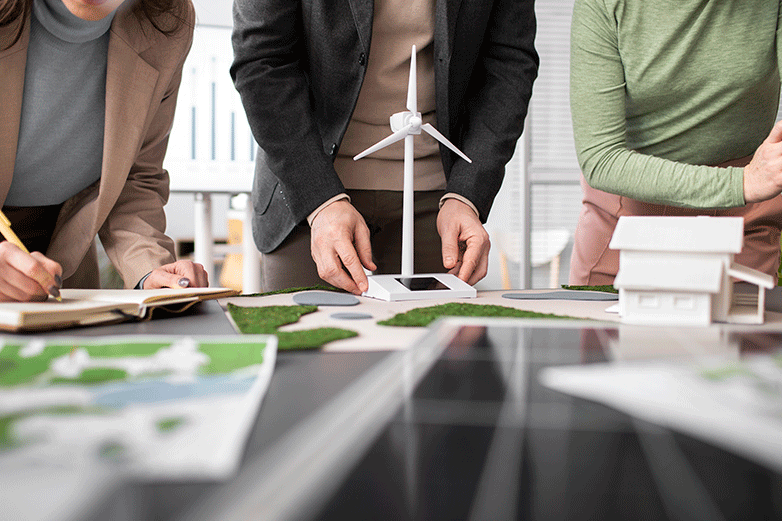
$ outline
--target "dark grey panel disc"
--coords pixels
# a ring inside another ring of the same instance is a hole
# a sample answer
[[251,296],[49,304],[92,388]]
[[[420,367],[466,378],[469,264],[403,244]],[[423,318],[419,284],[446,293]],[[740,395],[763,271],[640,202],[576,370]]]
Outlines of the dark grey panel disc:
[[589,291],[572,290],[568,291],[555,291],[539,293],[510,293],[502,295],[504,298],[520,300],[571,300],[594,301],[617,301],[619,298],[618,294],[596,291]]
[[327,306],[351,306],[359,304],[358,298],[353,295],[343,293],[329,292],[306,292],[293,295],[293,301],[300,305]]

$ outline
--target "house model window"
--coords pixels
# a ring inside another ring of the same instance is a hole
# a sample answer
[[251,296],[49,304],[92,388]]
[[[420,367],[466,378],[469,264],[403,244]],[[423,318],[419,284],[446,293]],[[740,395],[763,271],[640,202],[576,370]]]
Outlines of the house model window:
[[652,294],[639,294],[638,297],[639,307],[646,308],[650,308],[655,309],[659,307],[659,300],[657,296]]
[[[715,322],[754,324],[764,323],[765,290],[773,288],[775,283],[771,276],[733,262],[734,255],[740,252],[743,244],[743,219],[738,217],[651,217],[631,216],[620,217],[609,247],[620,251],[620,266],[614,285],[619,291],[619,308],[623,322],[642,324],[705,325]],[[753,290],[738,292],[734,291],[734,281],[744,281]]]
[[676,297],[674,300],[674,304],[677,309],[690,310],[694,308],[694,299],[691,297]]

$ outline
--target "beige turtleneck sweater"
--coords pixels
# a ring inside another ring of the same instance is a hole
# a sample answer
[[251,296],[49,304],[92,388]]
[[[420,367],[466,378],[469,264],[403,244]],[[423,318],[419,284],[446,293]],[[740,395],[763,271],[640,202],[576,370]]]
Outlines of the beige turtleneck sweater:
[[[353,189],[402,191],[403,187],[403,168],[404,142],[400,141],[356,162],[351,158],[391,134],[389,118],[393,113],[405,111],[409,76],[411,46],[417,45],[417,82],[418,108],[424,123],[430,123],[436,127],[433,52],[434,18],[435,0],[375,0],[371,46],[365,77],[354,112],[334,163],[335,169],[346,188]],[[415,137],[415,190],[442,190],[446,185],[437,142],[425,132]]]

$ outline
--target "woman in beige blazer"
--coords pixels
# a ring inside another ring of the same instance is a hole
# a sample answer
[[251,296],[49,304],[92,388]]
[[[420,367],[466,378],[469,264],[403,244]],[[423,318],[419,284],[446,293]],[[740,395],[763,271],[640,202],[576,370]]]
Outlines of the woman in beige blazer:
[[[51,237],[46,248],[29,255],[7,241],[0,243],[0,300],[30,300],[46,298],[47,293],[56,293],[60,287],[98,287],[98,277],[95,236],[99,236],[107,254],[128,288],[141,287],[146,288],[209,285],[203,267],[188,261],[175,261],[173,241],[164,234],[165,218],[163,207],[167,200],[169,178],[162,165],[175,108],[183,63],[192,42],[194,11],[191,0],[46,0],[62,2],[70,13],[82,20],[101,20],[112,14],[105,71],[105,118],[99,179],[64,201],[52,220]],[[0,203],[5,207],[14,172],[20,128],[33,3],[40,0],[0,0],[0,173]],[[18,232],[23,223],[15,223],[11,223]]]

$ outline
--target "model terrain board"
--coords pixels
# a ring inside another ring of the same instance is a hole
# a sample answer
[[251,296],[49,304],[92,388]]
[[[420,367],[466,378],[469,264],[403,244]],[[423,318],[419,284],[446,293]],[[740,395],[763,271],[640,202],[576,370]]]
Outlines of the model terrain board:
[[174,480],[210,480],[227,478],[237,470],[245,444],[273,372],[276,354],[276,340],[273,336],[248,335],[239,337],[166,337],[38,338],[0,337],[0,464],[6,473],[27,467],[78,468],[108,465],[133,479]]

